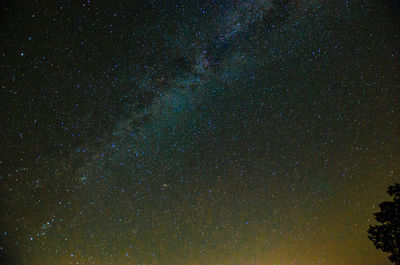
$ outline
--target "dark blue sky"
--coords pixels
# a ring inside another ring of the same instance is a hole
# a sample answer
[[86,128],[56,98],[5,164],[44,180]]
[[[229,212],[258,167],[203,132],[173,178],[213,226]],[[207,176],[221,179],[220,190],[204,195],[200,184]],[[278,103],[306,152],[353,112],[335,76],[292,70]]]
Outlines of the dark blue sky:
[[384,254],[377,251],[367,237],[367,231],[380,202],[386,198],[386,187],[399,179],[400,151],[400,75],[400,26],[395,1],[196,1],[134,1],[91,1],[11,1],[4,7],[1,25],[1,149],[0,165],[1,219],[0,252],[5,264],[266,264],[300,264],[375,265],[390,264]]

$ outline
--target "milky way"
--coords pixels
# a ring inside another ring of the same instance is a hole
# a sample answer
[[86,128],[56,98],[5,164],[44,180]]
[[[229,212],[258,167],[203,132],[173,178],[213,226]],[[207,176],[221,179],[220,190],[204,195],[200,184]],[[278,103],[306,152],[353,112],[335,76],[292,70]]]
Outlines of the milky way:
[[1,72],[2,87],[1,108],[1,235],[0,251],[2,264],[201,264],[212,265],[216,264],[377,265],[390,264],[384,254],[376,250],[367,237],[367,230],[379,203],[386,198],[386,187],[399,180],[400,150],[400,23],[395,1],[243,1],[198,1],[74,1],[32,1],[28,3],[9,3],[2,9],[1,36],[2,41]]

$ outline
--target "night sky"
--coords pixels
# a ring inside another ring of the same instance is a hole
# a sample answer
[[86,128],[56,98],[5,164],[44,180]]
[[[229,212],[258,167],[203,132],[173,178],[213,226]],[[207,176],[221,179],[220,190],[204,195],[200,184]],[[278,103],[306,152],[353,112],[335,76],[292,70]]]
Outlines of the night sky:
[[373,223],[380,202],[390,199],[385,189],[400,178],[400,17],[398,1],[346,0],[271,0],[125,1],[34,0],[28,1],[9,1],[1,7],[0,26],[1,127],[0,150],[0,263],[7,265],[104,264],[127,265],[314,265],[390,265],[386,255],[376,249],[367,237],[368,226]]

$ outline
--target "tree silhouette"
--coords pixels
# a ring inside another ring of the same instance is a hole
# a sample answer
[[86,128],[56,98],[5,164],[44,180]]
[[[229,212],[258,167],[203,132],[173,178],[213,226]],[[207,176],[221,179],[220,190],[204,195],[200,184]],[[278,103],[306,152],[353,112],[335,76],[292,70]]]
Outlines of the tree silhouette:
[[379,206],[381,210],[377,213],[374,213],[376,221],[380,223],[380,225],[370,226],[368,232],[368,237],[373,243],[377,249],[380,249],[385,252],[390,253],[389,259],[397,265],[400,265],[400,184],[396,183],[395,185],[389,186],[388,191],[389,195],[394,196],[394,201],[382,202]]

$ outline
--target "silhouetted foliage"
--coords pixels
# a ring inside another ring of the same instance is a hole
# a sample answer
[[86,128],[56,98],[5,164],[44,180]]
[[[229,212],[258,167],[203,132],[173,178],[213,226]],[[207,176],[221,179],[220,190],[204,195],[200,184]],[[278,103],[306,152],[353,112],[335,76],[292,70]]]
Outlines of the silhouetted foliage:
[[381,210],[377,213],[374,214],[377,221],[382,224],[369,227],[368,233],[368,237],[374,244],[377,249],[380,249],[385,252],[390,253],[389,259],[397,265],[400,265],[400,184],[396,183],[395,185],[389,186],[388,191],[389,194],[394,197],[394,201],[382,202],[379,206]]

